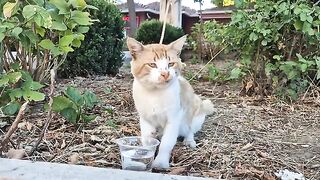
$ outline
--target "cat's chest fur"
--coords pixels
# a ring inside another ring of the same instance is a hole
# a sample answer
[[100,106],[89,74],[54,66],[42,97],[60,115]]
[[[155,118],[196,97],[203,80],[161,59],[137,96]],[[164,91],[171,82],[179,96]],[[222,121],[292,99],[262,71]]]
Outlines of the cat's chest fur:
[[140,117],[154,125],[160,127],[158,126],[164,127],[168,116],[175,116],[175,113],[179,112],[181,108],[180,97],[180,88],[179,81],[175,80],[171,85],[165,88],[161,89],[149,89],[142,86],[139,82],[135,80],[133,84],[133,96],[136,108],[139,113]]

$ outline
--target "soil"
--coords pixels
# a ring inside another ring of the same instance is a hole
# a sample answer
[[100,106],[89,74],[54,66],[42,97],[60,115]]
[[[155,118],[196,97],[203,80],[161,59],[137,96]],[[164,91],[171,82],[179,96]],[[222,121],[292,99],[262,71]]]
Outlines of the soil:
[[[191,82],[197,94],[210,99],[214,102],[216,110],[214,115],[208,116],[201,131],[196,135],[197,149],[192,149],[185,147],[180,140],[173,150],[170,169],[166,171],[153,171],[161,173],[231,179],[276,179],[275,173],[285,169],[302,174],[309,179],[320,179],[320,97],[307,97],[302,100],[289,104],[272,97],[249,97],[240,95],[241,83],[222,83],[206,81],[204,77],[207,72],[203,72]],[[123,67],[118,75],[114,77],[96,77],[67,79],[59,80],[56,85],[57,94],[64,90],[67,86],[72,85],[84,90],[93,90],[101,100],[101,104],[93,109],[90,113],[99,114],[99,118],[89,123],[80,123],[76,125],[69,123],[56,113],[45,136],[36,152],[23,158],[36,161],[44,161],[77,164],[100,167],[121,168],[118,146],[114,142],[118,137],[140,135],[138,117],[131,94],[131,86],[133,79],[129,72],[128,67]],[[39,104],[33,104],[17,130],[11,138],[10,148],[24,150],[28,153],[36,142],[46,118],[46,113],[41,109]],[[1,125],[0,138],[3,138],[14,118],[2,118]],[[195,74],[204,65],[187,63],[184,74]],[[10,154],[3,154],[4,158]]]

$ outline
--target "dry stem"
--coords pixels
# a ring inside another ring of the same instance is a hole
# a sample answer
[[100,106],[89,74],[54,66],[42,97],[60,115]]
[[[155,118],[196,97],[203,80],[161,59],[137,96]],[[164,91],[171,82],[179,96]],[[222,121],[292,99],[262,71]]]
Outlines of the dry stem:
[[18,125],[21,121],[24,115],[25,111],[26,108],[29,102],[27,100],[21,107],[15,120],[6,134],[4,138],[1,143],[0,151],[0,155],[5,149],[6,151],[7,145],[7,144],[9,141],[11,136],[15,131],[17,129]]

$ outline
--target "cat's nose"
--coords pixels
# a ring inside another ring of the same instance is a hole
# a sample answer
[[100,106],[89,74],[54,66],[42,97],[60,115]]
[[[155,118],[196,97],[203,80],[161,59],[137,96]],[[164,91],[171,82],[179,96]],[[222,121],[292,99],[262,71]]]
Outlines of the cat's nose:
[[164,79],[168,79],[169,75],[169,71],[163,71],[162,70],[161,75]]

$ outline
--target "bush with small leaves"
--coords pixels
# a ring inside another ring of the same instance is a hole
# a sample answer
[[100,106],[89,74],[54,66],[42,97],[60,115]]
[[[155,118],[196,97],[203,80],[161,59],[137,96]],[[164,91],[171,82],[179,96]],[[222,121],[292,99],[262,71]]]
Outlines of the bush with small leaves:
[[[152,20],[148,21],[144,21],[141,25],[137,31],[137,34],[136,39],[144,44],[146,44],[159,43],[160,41],[161,34],[163,25],[163,23],[157,20]],[[165,34],[164,35],[163,44],[168,44],[176,40],[182,36],[184,35],[184,33],[182,29],[177,27],[175,27],[169,24],[166,24]]]

